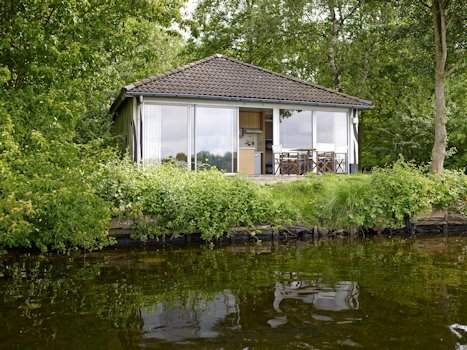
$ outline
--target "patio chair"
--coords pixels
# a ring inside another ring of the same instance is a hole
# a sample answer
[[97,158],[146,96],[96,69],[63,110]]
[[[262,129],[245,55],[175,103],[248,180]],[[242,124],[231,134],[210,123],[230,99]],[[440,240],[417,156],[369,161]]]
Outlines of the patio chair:
[[300,165],[299,156],[297,152],[283,152],[279,154],[279,169],[281,174],[284,175],[300,175]]
[[317,152],[317,161],[316,159],[317,172],[320,173],[335,172],[336,168],[335,159],[335,152]]
[[335,172],[338,173],[346,173],[347,171],[347,154],[345,153],[336,153],[335,156]]

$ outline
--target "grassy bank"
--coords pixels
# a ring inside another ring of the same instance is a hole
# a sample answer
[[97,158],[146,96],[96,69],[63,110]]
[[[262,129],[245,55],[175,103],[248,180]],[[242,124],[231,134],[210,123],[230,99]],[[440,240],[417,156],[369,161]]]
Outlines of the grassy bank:
[[[253,228],[257,225],[268,224],[279,227],[297,223],[334,229],[354,230],[378,227],[402,227],[404,219],[433,208],[443,208],[466,213],[467,177],[459,172],[447,172],[442,176],[434,176],[406,163],[398,162],[391,168],[374,170],[370,175],[339,176],[335,175],[309,176],[306,180],[270,186],[260,186],[239,177],[229,177],[215,170],[192,172],[170,165],[143,168],[124,161],[96,161],[107,156],[97,157],[91,149],[72,146],[66,149],[61,146],[53,149],[54,158],[64,155],[58,164],[50,159],[51,150],[33,153],[35,158],[15,157],[14,150],[10,150],[8,162],[0,162],[0,247],[6,248],[23,247],[64,251],[75,248],[98,249],[113,243],[107,232],[112,217],[132,218],[136,223],[135,236],[143,239],[156,236],[200,233],[205,240],[215,239],[240,226]],[[34,164],[34,169],[23,165]],[[41,149],[39,137],[37,148]]]
[[276,185],[270,189],[275,199],[285,201],[287,205],[298,209],[299,220],[305,224],[333,229],[358,230],[364,228],[394,228],[403,227],[405,219],[435,208],[442,209],[448,209],[455,212],[466,214],[467,186],[467,177],[460,172],[447,171],[442,175],[432,175],[422,169],[403,162],[398,162],[392,168],[376,169],[370,174],[363,174],[348,176],[331,175],[319,176],[311,175],[304,181]]

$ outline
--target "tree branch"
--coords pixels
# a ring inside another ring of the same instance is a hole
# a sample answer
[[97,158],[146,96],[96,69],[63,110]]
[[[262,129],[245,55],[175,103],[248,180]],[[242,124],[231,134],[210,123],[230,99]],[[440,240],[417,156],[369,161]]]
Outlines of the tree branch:
[[52,16],[58,7],[59,6],[53,6],[51,10],[45,21],[44,26],[45,28],[49,23],[50,21]]
[[431,13],[432,6],[427,3],[421,0],[420,3],[422,5],[426,7]]
[[353,15],[360,6],[361,6],[362,2],[361,0],[358,0],[357,4],[353,7],[345,17],[342,17],[342,22],[341,20],[342,24],[343,24],[345,20]]

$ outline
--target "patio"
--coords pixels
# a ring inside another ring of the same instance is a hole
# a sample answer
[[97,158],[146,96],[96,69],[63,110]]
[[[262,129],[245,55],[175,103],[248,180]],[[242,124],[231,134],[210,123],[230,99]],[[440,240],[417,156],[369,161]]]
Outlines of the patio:
[[347,153],[325,152],[321,152],[314,149],[296,149],[284,151],[278,149],[274,149],[275,163],[276,164],[274,174],[289,175],[304,175],[311,172],[319,174],[326,173],[334,173],[343,174],[347,173]]

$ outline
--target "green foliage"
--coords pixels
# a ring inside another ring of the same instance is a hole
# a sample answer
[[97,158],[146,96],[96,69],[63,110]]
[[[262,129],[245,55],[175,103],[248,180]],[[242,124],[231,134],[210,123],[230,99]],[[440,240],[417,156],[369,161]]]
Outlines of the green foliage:
[[229,233],[233,227],[251,227],[261,224],[283,225],[288,223],[293,216],[289,210],[272,200],[271,194],[264,188],[237,177],[229,177],[214,169],[204,171],[194,172],[170,164],[156,167],[140,167],[130,164],[112,164],[106,170],[108,175],[104,181],[101,191],[105,199],[110,200],[117,209],[114,214],[133,217],[136,221],[139,236],[143,238],[156,235],[168,235],[200,233],[204,239],[211,240]]
[[[376,108],[362,113],[360,127],[360,165],[364,168],[382,167],[396,162],[401,154],[407,159],[423,164],[430,160],[433,136],[433,116],[434,72],[433,59],[433,38],[430,9],[419,1],[407,0],[400,1],[314,0],[201,0],[188,24],[192,34],[185,49],[186,56],[198,58],[217,53],[225,53],[249,62],[373,101]],[[462,168],[467,164],[466,99],[465,29],[461,13],[467,12],[466,1],[450,1],[449,8],[447,88],[448,144],[449,152],[446,165],[453,169]]]
[[443,209],[449,208],[460,213],[467,215],[467,177],[461,171],[444,171],[443,174],[438,174],[432,175],[431,179],[432,187],[431,185],[432,205],[433,207]]
[[107,235],[112,206],[96,190],[103,163],[112,159],[113,153],[107,148],[113,141],[110,135],[111,118],[108,113],[109,103],[121,86],[151,74],[167,70],[178,63],[177,58],[182,38],[170,29],[179,16],[179,11],[184,1],[153,1],[147,0],[123,2],[92,0],[38,1],[6,1],[0,8],[0,125],[0,247],[35,247],[42,250],[51,249],[63,251],[72,248],[96,249],[111,243]]
[[50,249],[62,251],[72,248],[94,249],[112,243],[107,234],[110,218],[110,203],[106,202],[95,190],[95,171],[98,167],[100,159],[108,157],[102,150],[98,156],[95,151],[96,145],[80,146],[76,144],[46,140],[40,132],[33,133],[27,150],[20,150],[11,137],[11,123],[7,121],[3,127],[0,140],[2,151],[0,157],[0,246],[9,248],[16,247],[38,248],[43,251]]
[[[377,108],[362,115],[360,137],[363,165],[369,167],[391,163],[401,154],[420,163],[429,161],[431,144],[432,65],[426,63],[432,48],[431,24],[417,2],[348,1],[262,0],[201,0],[192,19],[186,22],[192,34],[185,46],[181,35],[173,30],[180,17],[183,0],[143,0],[123,2],[93,0],[35,1],[7,1],[0,8],[0,176],[0,246],[63,250],[74,248],[95,249],[111,243],[106,233],[111,215],[124,215],[137,218],[142,236],[201,232],[206,239],[213,239],[237,226],[251,227],[263,223],[278,225],[301,221],[332,227],[371,227],[375,225],[399,225],[405,216],[412,216],[427,207],[452,208],[465,213],[466,189],[465,176],[449,172],[439,177],[428,177],[414,167],[399,164],[392,169],[377,170],[372,176],[341,177],[329,176],[311,178],[306,181],[269,188],[256,186],[236,177],[226,177],[213,170],[194,173],[172,167],[145,169],[116,160],[108,146],[114,142],[110,134],[109,104],[121,86],[152,74],[162,72],[184,61],[221,51],[265,67],[371,99]],[[447,85],[447,104],[449,139],[448,166],[460,169],[466,165],[465,79],[463,11],[465,4],[451,1]],[[332,32],[332,11],[339,11],[338,35]],[[337,71],[333,72],[330,58],[333,51]]]
[[375,169],[371,174],[366,174],[347,176],[330,175],[320,176],[310,176],[307,180],[295,183],[278,185],[272,189],[274,198],[281,198],[300,211],[302,220],[308,224],[321,226],[333,229],[341,229],[356,230],[362,228],[368,228],[403,227],[405,219],[410,218],[434,208],[448,209],[460,212],[465,212],[465,205],[467,197],[466,176],[459,172],[447,172],[443,175],[437,176],[425,173],[423,169],[417,167],[412,164],[399,161],[390,168]]

